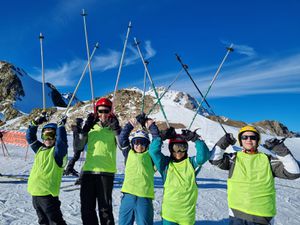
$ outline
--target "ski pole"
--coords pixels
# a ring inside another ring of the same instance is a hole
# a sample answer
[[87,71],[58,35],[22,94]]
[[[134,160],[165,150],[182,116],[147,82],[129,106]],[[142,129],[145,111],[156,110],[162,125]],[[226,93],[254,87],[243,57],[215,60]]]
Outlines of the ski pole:
[[[168,91],[169,89],[175,82],[179,77],[181,74],[183,70],[182,68],[175,78],[169,85],[164,92],[160,97],[159,100],[161,100]],[[156,102],[152,107],[147,114],[148,117],[154,109],[155,107],[159,102],[160,101],[156,101]]]
[[[186,73],[189,77],[192,82],[200,95],[201,95],[202,99],[202,101],[204,101],[210,109],[213,114],[213,115],[217,116],[216,115],[213,111],[211,106],[209,104],[200,90],[194,80],[190,74],[188,70],[188,67],[185,63],[184,65],[181,59],[178,54],[175,54],[177,59],[185,71]],[[217,119],[218,117],[218,121],[221,127],[224,131],[226,133],[227,133],[225,129],[219,120],[218,116]],[[196,111],[197,114],[198,112],[199,106]],[[191,127],[191,123],[189,127],[188,129],[192,128]],[[192,122],[194,121],[194,117],[192,121]],[[200,107],[200,104],[199,105]]]
[[[198,113],[198,111],[201,107],[204,100],[207,96],[210,90],[218,75],[223,65],[229,54],[229,53],[233,51],[233,44],[231,44],[230,47],[227,48],[227,51],[224,57],[215,74],[202,100],[198,106],[198,107],[191,122],[189,126],[189,130],[190,129]],[[228,133],[224,130],[226,129],[223,129],[225,133]],[[224,128],[223,125],[222,128]]]
[[[88,41],[88,36],[86,22],[86,18],[87,14],[83,8],[82,11],[81,16],[83,17],[84,29],[85,36],[86,48],[87,56],[87,60],[90,61],[90,53]],[[94,91],[93,84],[92,73],[91,64],[90,62],[88,66],[89,72],[90,82],[91,92],[92,102],[93,108],[95,108],[95,104]]]
[[93,50],[89,60],[88,61],[83,71],[76,87],[72,95],[71,99],[70,99],[67,107],[64,113],[63,114],[63,115],[67,115],[66,114],[74,98],[76,93],[83,78],[90,63],[93,57],[95,52],[99,46],[98,42],[97,42]]
[[126,37],[124,43],[123,49],[121,57],[118,71],[117,78],[114,91],[112,103],[113,103],[113,105],[112,109],[114,113],[114,105],[115,101],[116,93],[118,89],[118,85],[119,81],[122,68],[124,58],[127,45],[127,43],[131,27],[132,27],[131,25],[131,21],[129,21]]
[[144,66],[145,71],[151,84],[157,99],[158,99],[159,103],[158,103],[160,107],[164,118],[166,122],[168,128],[170,128],[169,122],[168,121],[164,110],[161,102],[159,99],[158,93],[157,92],[153,81],[150,74],[149,73],[148,69],[143,56],[141,52],[139,47],[139,43],[138,43],[136,38],[134,36],[134,41],[138,51],[140,57]]
[[[142,104],[141,113],[145,112],[144,111],[145,99],[146,85],[146,81],[147,75],[145,70],[144,75],[144,84],[143,89]],[[145,61],[146,66],[148,66],[149,62],[150,61]]]
[[43,104],[43,111],[45,111],[46,107],[45,92],[45,82],[44,67],[43,52],[43,41],[44,37],[41,32],[39,36],[40,44],[41,57],[41,61],[42,77],[42,88]]

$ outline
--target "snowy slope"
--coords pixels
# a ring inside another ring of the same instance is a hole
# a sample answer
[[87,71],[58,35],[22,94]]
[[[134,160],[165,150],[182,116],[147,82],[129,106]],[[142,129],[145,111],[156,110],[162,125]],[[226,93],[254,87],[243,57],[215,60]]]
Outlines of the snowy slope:
[[[227,224],[228,211],[226,193],[226,186],[227,172],[221,170],[206,163],[197,177],[197,181],[199,193],[196,217],[197,224],[212,225],[223,225]],[[26,190],[27,186],[25,181],[21,181],[0,177],[0,225],[10,224],[17,225],[37,224],[37,218],[31,202],[31,198]],[[278,211],[275,222],[276,225],[296,225],[300,224],[300,217],[299,213],[300,203],[300,179],[293,181],[276,179],[277,201],[277,207]],[[26,149],[14,146],[6,145],[12,157],[6,158],[0,155],[1,174],[17,174],[21,176],[27,177],[30,171],[34,158],[33,152],[29,149],[27,161],[24,160]],[[76,225],[81,224],[79,190],[68,192],[62,190],[60,197],[62,204],[61,209],[68,224]],[[185,108],[181,105],[173,102],[172,99],[176,93],[170,92],[166,98],[164,98],[163,103],[169,122],[181,123],[188,126],[193,116],[194,112]],[[198,132],[203,137],[210,149],[215,143],[224,133],[218,123],[209,120],[198,115],[192,128],[200,128]],[[162,183],[160,176],[156,173],[155,178],[155,194],[154,207],[155,223],[159,225],[160,217],[160,210],[163,190]],[[113,204],[115,220],[117,225],[120,202],[122,195],[120,191],[121,185],[116,183],[113,193]],[[299,162],[300,159],[300,138],[286,139],[286,143],[291,150]],[[122,154],[118,150],[117,161],[118,170],[116,176],[116,180],[121,181],[124,176],[124,160]],[[75,181],[75,177],[63,177],[62,187],[68,185]],[[72,135],[68,134],[69,148],[69,156],[72,156]],[[163,120],[161,112],[158,112],[150,116],[157,120]],[[231,127],[225,126],[226,130],[237,135],[238,129]],[[189,153],[192,156],[195,152],[195,148],[191,142]],[[169,154],[166,142],[163,149],[164,154]],[[77,162],[75,169],[80,170],[80,162]],[[263,135],[263,139],[271,137]]]
[[[33,108],[42,108],[43,104],[42,87],[42,83],[39,82],[35,80],[26,74],[25,73],[22,77],[18,74],[19,79],[20,77],[25,94],[25,96],[15,102],[14,106],[19,110],[26,113],[30,113]],[[47,86],[49,85],[45,85],[45,94],[46,108],[53,107],[54,105],[52,100],[51,95],[52,90]]]

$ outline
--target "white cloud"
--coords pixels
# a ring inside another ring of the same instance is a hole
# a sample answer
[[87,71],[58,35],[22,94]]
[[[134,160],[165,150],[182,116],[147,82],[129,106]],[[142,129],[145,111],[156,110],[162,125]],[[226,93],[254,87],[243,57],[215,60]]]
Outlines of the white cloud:
[[[250,63],[231,66],[230,64],[226,67],[222,68],[220,73],[211,90],[208,96],[211,98],[216,98],[233,96],[237,96],[261,94],[290,93],[300,93],[300,53],[283,58],[272,58],[260,60],[254,60]],[[212,69],[210,73],[195,73],[196,69],[193,73],[192,69],[190,72],[202,93],[204,95],[213,77],[214,71]],[[185,91],[195,96],[200,96],[188,77],[185,74],[178,83],[177,81],[172,88],[178,90]],[[172,82],[168,77],[172,77],[171,72],[165,76],[158,76],[157,82],[157,86],[163,84]],[[173,77],[177,74],[174,71]]]
[[[77,84],[78,80],[84,69],[86,65],[87,61],[82,59],[75,59],[70,62],[63,63],[62,65],[57,67],[58,68],[46,69],[45,72],[46,82],[49,82],[55,84],[55,86],[73,86]],[[92,71],[98,72],[102,72],[111,69],[118,68],[120,62],[121,52],[113,50],[109,50],[104,54],[95,55],[91,63],[92,67]],[[141,63],[140,58],[135,48],[129,45],[126,53],[123,66],[126,66],[138,63]],[[151,46],[151,42],[146,40],[145,51],[145,55],[149,58],[153,57],[157,53]],[[42,80],[41,75],[41,71],[37,70],[36,74],[32,76],[40,81]]]

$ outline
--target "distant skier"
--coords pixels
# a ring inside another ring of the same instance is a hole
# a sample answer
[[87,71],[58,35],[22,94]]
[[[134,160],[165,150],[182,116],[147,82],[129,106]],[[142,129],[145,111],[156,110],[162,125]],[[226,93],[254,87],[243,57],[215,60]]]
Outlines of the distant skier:
[[227,183],[227,188],[229,212],[229,225],[245,225],[274,224],[274,217],[276,214],[276,195],[274,177],[286,179],[296,179],[300,177],[300,171],[299,166],[288,148],[284,144],[282,140],[274,139],[266,140],[263,146],[268,149],[276,155],[275,157],[258,151],[258,148],[261,138],[259,131],[254,126],[245,126],[240,129],[238,136],[239,145],[243,147],[242,151],[229,154],[223,152],[229,145],[233,145],[236,141],[232,134],[225,134],[217,143],[213,150],[210,162],[215,165],[224,170],[229,170],[229,177]]
[[123,197],[122,198],[119,213],[119,225],[133,225],[135,220],[138,225],[153,225],[153,208],[152,199],[154,199],[154,172],[155,174],[154,165],[148,151],[148,147],[150,143],[150,140],[147,132],[142,130],[137,130],[131,134],[131,141],[130,143],[129,136],[132,130],[137,126],[138,122],[144,127],[146,123],[146,119],[145,114],[141,114],[134,118],[130,119],[128,123],[123,128],[119,136],[119,144],[125,158],[125,176],[122,188]]
[[112,195],[114,175],[117,171],[116,166],[116,161],[117,137],[121,130],[117,117],[111,112],[112,106],[112,102],[107,98],[100,98],[96,103],[95,107],[96,115],[93,113],[89,114],[83,128],[83,134],[82,139],[85,145],[87,142],[87,148],[86,159],[82,171],[80,195],[81,203],[81,214],[83,225],[99,225],[96,210],[96,201],[98,204],[98,210],[101,224],[109,225],[114,224],[114,221],[112,205]]
[[[162,205],[162,211],[161,213],[164,225],[172,225],[183,224],[190,225],[195,224],[196,206],[198,194],[198,189],[196,181],[196,177],[199,172],[202,165],[209,159],[210,155],[209,149],[205,143],[196,132],[194,132],[187,130],[183,130],[182,134],[176,134],[174,128],[169,128],[166,132],[162,132],[161,137],[159,135],[158,129],[154,122],[153,124],[148,124],[150,132],[153,138],[149,148],[149,152],[154,163],[161,175],[164,183],[164,189]],[[188,157],[188,141],[194,141],[197,152],[196,156]],[[162,144],[164,139],[169,139],[169,146],[170,156],[166,156],[161,152]]]
[[43,142],[38,141],[36,134],[39,125],[48,120],[44,114],[32,121],[27,131],[26,138],[33,151],[35,152],[35,157],[28,181],[28,191],[32,196],[33,205],[36,211],[38,218],[38,224],[49,224],[65,225],[66,223],[63,218],[60,208],[59,194],[61,181],[67,158],[67,134],[64,126],[66,122],[66,118],[63,118],[58,124],[54,123],[47,123],[42,129],[41,137]]
[[64,175],[69,175],[71,174],[75,176],[79,176],[77,171],[74,168],[76,162],[80,157],[80,156],[84,149],[84,146],[81,145],[82,141],[80,139],[80,134],[81,136],[83,132],[82,129],[83,119],[81,118],[76,118],[75,122],[76,123],[72,125],[71,128],[73,132],[73,148],[74,154],[71,160],[69,160],[68,164],[64,173]]

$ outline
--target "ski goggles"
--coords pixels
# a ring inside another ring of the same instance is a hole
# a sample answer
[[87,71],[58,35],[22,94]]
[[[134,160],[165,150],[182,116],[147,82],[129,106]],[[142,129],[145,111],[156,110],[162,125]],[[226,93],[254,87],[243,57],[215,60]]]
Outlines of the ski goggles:
[[109,114],[110,112],[110,110],[106,109],[101,109],[97,110],[98,113],[103,114]]
[[42,134],[42,139],[45,140],[54,140],[56,135],[55,132],[47,132]]
[[133,139],[132,142],[133,145],[140,145],[144,147],[147,147],[149,145],[149,141],[145,139]]
[[176,153],[180,153],[179,152],[183,153],[187,152],[188,148],[188,145],[185,143],[177,143],[173,144],[172,148],[172,152]]
[[250,138],[250,140],[254,140],[257,141],[258,139],[257,135],[248,135],[250,136],[246,135],[242,135],[241,138],[241,140],[248,140],[246,139]]

